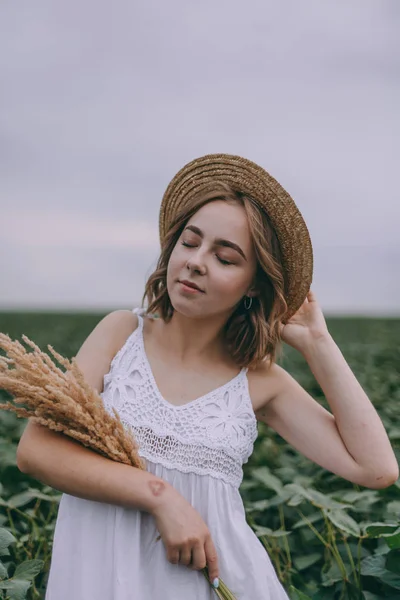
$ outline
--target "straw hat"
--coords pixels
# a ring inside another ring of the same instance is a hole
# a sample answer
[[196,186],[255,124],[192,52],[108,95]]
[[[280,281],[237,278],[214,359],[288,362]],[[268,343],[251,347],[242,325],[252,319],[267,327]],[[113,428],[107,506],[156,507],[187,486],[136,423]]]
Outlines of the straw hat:
[[230,185],[236,190],[248,194],[254,198],[267,213],[273,226],[280,244],[285,275],[285,287],[288,310],[283,321],[287,321],[302,305],[310,288],[313,274],[313,252],[310,236],[303,217],[291,197],[278,182],[261,167],[253,162],[239,156],[224,154],[213,154],[198,158],[188,163],[177,173],[168,186],[163,197],[160,210],[159,223],[160,240],[162,241],[177,213],[194,194],[209,186],[212,181],[221,181]]

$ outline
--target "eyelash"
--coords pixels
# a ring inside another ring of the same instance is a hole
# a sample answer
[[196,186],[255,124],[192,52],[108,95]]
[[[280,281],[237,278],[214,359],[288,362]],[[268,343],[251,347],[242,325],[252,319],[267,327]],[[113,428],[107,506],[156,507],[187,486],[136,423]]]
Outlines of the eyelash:
[[[215,255],[219,262],[225,266],[233,265],[235,263],[232,263],[223,259],[221,259],[217,254]],[[191,248],[195,247],[194,245],[190,245],[182,241],[181,244],[186,247]]]

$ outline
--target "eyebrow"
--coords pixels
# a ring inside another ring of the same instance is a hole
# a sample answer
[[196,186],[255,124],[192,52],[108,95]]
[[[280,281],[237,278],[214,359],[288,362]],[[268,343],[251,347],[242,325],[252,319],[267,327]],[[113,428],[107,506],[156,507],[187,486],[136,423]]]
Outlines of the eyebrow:
[[[223,239],[219,238],[214,240],[214,243],[219,246],[227,247],[231,248],[237,252],[247,261],[245,254],[239,246],[233,242]],[[184,229],[191,231],[203,239],[204,235],[201,229],[193,225],[189,225]]]

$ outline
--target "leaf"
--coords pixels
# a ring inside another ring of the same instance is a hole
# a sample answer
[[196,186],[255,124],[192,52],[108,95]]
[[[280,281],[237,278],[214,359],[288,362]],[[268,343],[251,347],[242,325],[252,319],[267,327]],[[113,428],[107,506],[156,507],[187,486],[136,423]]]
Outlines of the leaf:
[[333,509],[337,509],[352,508],[352,504],[342,502],[338,502],[329,496],[318,491],[317,490],[309,489],[309,493],[311,497],[311,502],[316,506],[320,508]]
[[309,523],[314,523],[323,519],[323,515],[320,510],[317,512],[306,516],[307,520],[306,521],[303,517],[293,525],[292,526],[292,530],[294,530],[300,528],[300,527],[309,526],[307,521],[311,522]]
[[40,572],[44,566],[44,562],[41,560],[34,559],[32,560],[28,560],[18,565],[13,576],[14,579],[19,579],[28,581],[32,581]]
[[302,486],[298,484],[291,483],[284,486],[284,489],[291,492],[293,496],[299,496],[308,500],[311,501],[311,495],[310,495],[308,490]]
[[269,536],[272,532],[273,531],[269,528],[268,528],[261,526],[256,525],[255,527],[254,525],[254,529],[257,536],[258,537],[265,535]]
[[345,490],[338,493],[335,492],[330,494],[332,498],[334,498],[343,502],[347,502],[352,504],[352,510],[358,512],[365,512],[370,513],[372,506],[381,500],[381,497],[376,490],[365,490],[361,491],[351,490]]
[[400,576],[386,569],[380,577],[381,580],[386,584],[398,590],[400,590]]
[[379,579],[386,584],[396,589],[400,589],[400,575],[386,569],[386,555],[374,555],[361,561],[361,574],[365,576],[371,576]]
[[312,596],[312,600],[333,600],[333,598],[335,598],[334,592],[332,588],[323,588],[317,592]]
[[275,530],[270,533],[269,536],[272,537],[276,538],[283,537],[291,535],[292,532],[291,531],[281,530]]
[[299,556],[298,558],[294,558],[293,561],[296,568],[299,571],[303,570],[311,566],[317,562],[323,559],[323,557],[321,553],[311,553],[311,554]]
[[400,575],[400,551],[398,550],[393,550],[386,555],[385,566],[388,570]]
[[255,482],[249,479],[244,479],[242,482],[240,487],[241,491],[252,489],[258,486],[258,482]]
[[10,441],[5,439],[6,440],[0,440],[0,463],[2,468],[9,467],[17,467],[16,458],[16,446],[10,443]]
[[8,577],[7,569],[6,568],[4,564],[0,560],[0,579],[4,579],[4,578]]
[[383,538],[389,547],[389,548],[394,549],[400,548],[400,527],[398,523],[381,523],[376,523],[370,524],[366,524],[365,531],[369,537],[374,538]]
[[25,600],[26,596],[26,593],[32,584],[28,581],[10,579],[8,580],[0,582],[0,589],[7,590],[7,599],[12,600]]
[[274,531],[269,528],[264,527],[262,526],[256,525],[254,527],[257,537],[266,536],[273,537],[275,538],[287,536],[291,534],[291,532],[290,531],[282,530],[276,530]]
[[62,494],[46,494],[35,488],[28,488],[28,491],[31,493],[33,498],[41,499],[42,500],[52,502],[59,502],[62,496]]
[[256,479],[268,488],[274,490],[279,495],[283,489],[283,485],[281,481],[275,476],[271,473],[268,467],[264,466],[265,467],[256,468],[252,470],[252,477]]
[[296,494],[295,495],[294,494],[288,502],[287,501],[288,506],[293,506],[293,507],[297,506],[302,503],[305,499],[304,495]]
[[326,516],[337,528],[346,533],[353,536],[360,537],[361,533],[360,528],[357,522],[345,512],[341,510],[322,510]]
[[268,506],[269,508],[280,505],[286,503],[291,496],[291,494],[290,493],[286,491],[282,491],[282,492],[274,496],[268,500]]
[[369,537],[373,538],[377,537],[381,537],[386,534],[392,535],[399,527],[399,523],[395,523],[375,522],[376,523],[371,523],[365,526],[365,531]]
[[376,502],[379,498],[378,492],[374,490],[365,490],[361,491],[345,489],[346,490],[339,490],[332,493],[330,497],[338,499],[343,502],[348,503],[348,502],[353,503],[366,500],[371,503]]
[[374,555],[386,555],[390,552],[390,548],[386,545],[382,544],[380,546],[379,544],[375,550]]
[[269,501],[267,500],[258,500],[260,501],[247,502],[246,507],[246,512],[262,511],[266,510],[269,506]]
[[0,556],[7,556],[9,555],[8,546],[13,543],[17,541],[15,537],[6,529],[2,528],[0,528]]
[[290,599],[293,600],[312,600],[309,596],[297,589],[292,585],[289,587]]
[[9,498],[7,502],[2,501],[2,504],[11,508],[19,508],[28,504],[34,499],[38,499],[51,502],[59,502],[61,498],[61,494],[51,495],[45,494],[34,488],[30,488],[24,491]]
[[399,528],[393,535],[387,536],[381,536],[384,537],[385,541],[391,550],[398,549],[400,548],[400,526]]
[[[322,584],[325,587],[330,587],[335,583],[339,581],[343,581],[343,575],[341,571],[337,562],[332,562],[327,570],[323,570],[321,574]],[[345,565],[346,575],[348,574],[348,567],[349,566]]]
[[392,427],[394,428],[389,429],[388,434],[391,440],[400,439],[400,428]]
[[[318,491],[311,488],[305,488],[298,484],[286,484],[283,490],[292,492],[293,497],[300,496],[308,500],[315,506],[319,508],[332,509],[337,509],[352,508],[351,504],[344,503],[335,501],[330,497]],[[295,505],[290,503],[293,502],[293,498],[289,503],[289,505]]]
[[400,515],[400,501],[396,500],[389,502],[386,506],[386,510],[388,514],[393,514],[397,516]]
[[6,505],[12,508],[19,508],[26,505],[34,499],[34,495],[33,497],[31,490],[27,490],[27,491],[22,492],[13,496],[9,498],[9,499]]

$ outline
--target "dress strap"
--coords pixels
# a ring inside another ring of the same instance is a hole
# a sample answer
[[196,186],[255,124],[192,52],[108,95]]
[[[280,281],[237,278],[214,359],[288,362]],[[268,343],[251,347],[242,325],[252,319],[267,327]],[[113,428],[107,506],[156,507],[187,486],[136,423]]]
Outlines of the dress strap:
[[139,318],[144,318],[144,316],[145,316],[151,319],[155,319],[159,318],[159,317],[157,313],[154,313],[148,314],[146,308],[139,307],[137,308],[132,309],[132,310],[133,313],[138,315]]
[[146,310],[142,308],[134,308],[136,309],[132,309],[132,312],[137,315],[138,319],[138,326],[137,330],[141,335],[143,328],[144,319],[143,315],[145,314]]

